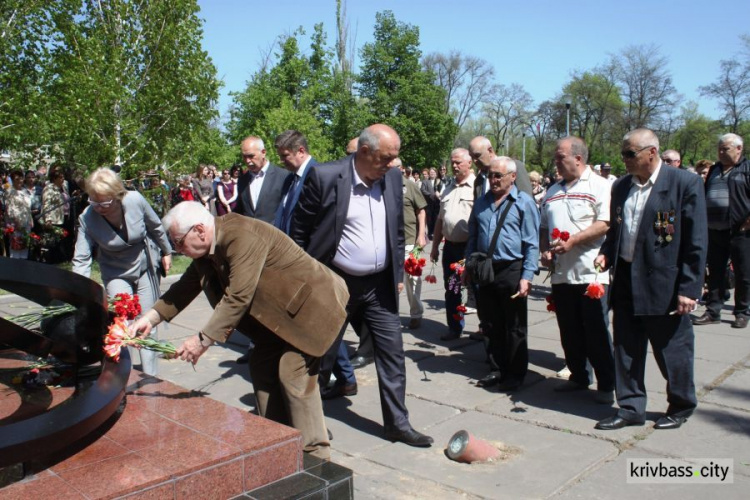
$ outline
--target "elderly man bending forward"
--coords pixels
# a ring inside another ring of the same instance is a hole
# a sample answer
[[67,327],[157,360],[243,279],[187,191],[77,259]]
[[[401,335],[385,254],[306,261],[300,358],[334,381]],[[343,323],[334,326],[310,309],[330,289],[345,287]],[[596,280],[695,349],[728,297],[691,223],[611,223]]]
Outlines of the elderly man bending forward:
[[330,458],[330,450],[317,381],[320,359],[335,339],[346,318],[345,307],[349,297],[344,280],[309,256],[282,232],[268,224],[235,214],[215,218],[197,202],[184,202],[173,208],[164,219],[163,223],[177,250],[194,260],[184,274],[131,329],[146,336],[152,327],[164,320],[170,321],[203,290],[215,311],[198,334],[187,339],[177,351],[179,357],[194,364],[213,343],[226,341],[235,329],[252,338],[256,345],[249,364],[260,416],[297,428],[301,431],[306,452],[324,459]]

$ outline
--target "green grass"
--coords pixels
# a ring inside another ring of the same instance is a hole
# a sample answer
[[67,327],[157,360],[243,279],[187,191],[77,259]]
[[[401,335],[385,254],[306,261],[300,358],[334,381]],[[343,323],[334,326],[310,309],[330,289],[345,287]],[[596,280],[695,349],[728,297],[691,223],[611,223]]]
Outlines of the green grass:
[[[172,260],[172,267],[168,276],[178,275],[183,273],[193,260],[188,257],[181,255],[174,254]],[[95,260],[92,264],[91,274],[90,278],[98,283],[102,284],[101,275],[98,263]],[[56,267],[70,271],[72,268],[72,262],[64,262],[66,263],[57,264]],[[0,295],[6,295],[8,292],[0,288]]]

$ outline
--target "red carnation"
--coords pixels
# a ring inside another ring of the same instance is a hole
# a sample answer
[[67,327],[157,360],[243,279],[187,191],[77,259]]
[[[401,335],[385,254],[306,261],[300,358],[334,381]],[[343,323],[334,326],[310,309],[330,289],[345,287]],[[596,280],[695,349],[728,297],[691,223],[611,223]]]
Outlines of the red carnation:
[[592,299],[600,299],[606,294],[604,287],[600,282],[594,281],[588,285],[586,291],[584,295]]
[[559,229],[554,227],[551,233],[551,236],[553,240],[560,238],[561,233]]
[[451,263],[449,267],[451,271],[455,271],[458,264],[454,262],[455,263]]
[[564,231],[560,233],[560,239],[563,241],[568,241],[569,237],[570,237],[570,233],[566,231]]

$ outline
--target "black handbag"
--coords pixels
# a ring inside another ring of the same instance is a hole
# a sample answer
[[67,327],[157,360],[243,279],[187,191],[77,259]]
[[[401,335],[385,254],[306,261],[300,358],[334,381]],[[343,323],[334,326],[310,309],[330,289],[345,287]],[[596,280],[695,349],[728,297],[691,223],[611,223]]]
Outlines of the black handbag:
[[482,252],[473,252],[467,259],[465,265],[465,270],[470,281],[471,282],[481,286],[490,284],[494,282],[494,271],[492,258],[491,256],[494,251],[501,228],[509,211],[515,200],[510,198],[504,210],[501,215],[489,246],[490,254]]

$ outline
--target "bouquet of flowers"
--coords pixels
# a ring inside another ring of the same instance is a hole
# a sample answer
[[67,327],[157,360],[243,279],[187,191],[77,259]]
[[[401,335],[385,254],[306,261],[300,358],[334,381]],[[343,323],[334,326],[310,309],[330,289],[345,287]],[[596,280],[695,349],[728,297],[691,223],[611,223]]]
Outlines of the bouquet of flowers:
[[23,229],[19,228],[18,229],[14,223],[7,223],[3,231],[4,233],[9,238],[10,248],[13,250],[23,250],[29,247],[30,237]]
[[409,253],[404,263],[404,269],[407,274],[413,276],[420,277],[422,274],[422,269],[426,264],[426,259],[420,257],[423,248],[419,246],[415,246],[413,250],[409,252]]
[[[567,231],[561,231],[557,228],[553,228],[550,234],[551,241],[549,246],[554,246],[561,241],[566,242],[570,237],[570,233]],[[552,263],[549,268],[549,271],[544,281],[545,282],[554,274],[555,270],[556,258],[553,253]]]
[[167,358],[171,358],[175,356],[176,350],[175,346],[167,342],[162,342],[149,338],[140,338],[130,337],[128,327],[127,320],[123,317],[117,316],[109,327],[108,332],[105,336],[103,349],[107,357],[118,363],[119,361],[122,347],[132,346],[162,353]]
[[[76,311],[76,307],[70,304],[64,304],[60,305],[48,306],[40,310],[9,317],[7,319],[25,328],[29,328],[34,326],[47,319]],[[122,316],[129,320],[135,319],[141,312],[141,308],[138,295],[130,295],[126,293],[120,293],[110,300],[108,310],[118,316]]]

